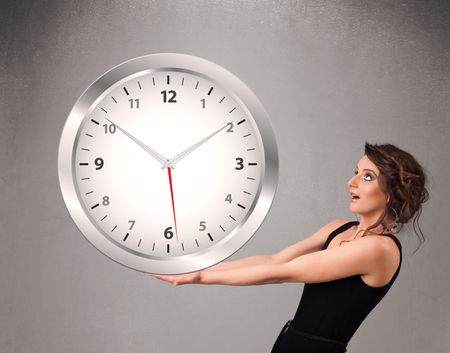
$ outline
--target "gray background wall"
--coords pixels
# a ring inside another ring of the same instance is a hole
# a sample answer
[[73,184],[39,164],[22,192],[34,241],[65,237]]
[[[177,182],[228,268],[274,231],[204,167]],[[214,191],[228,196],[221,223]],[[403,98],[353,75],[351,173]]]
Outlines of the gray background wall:
[[156,352],[246,352],[269,352],[284,322],[294,315],[304,284],[290,284],[241,287],[192,285],[176,287],[121,266],[101,254],[82,237],[65,208],[59,189],[57,170],[57,150],[61,131],[70,109],[84,89],[107,69],[136,56],[160,52],[179,52],[200,56],[220,64],[238,76],[257,94],[271,117],[278,141],[280,163],[279,186],[272,208],[254,238],[229,259],[275,252],[305,237],[333,218],[356,219],[348,210],[347,182],[363,152],[364,142],[392,143],[412,153],[423,164],[429,174],[430,201],[425,205],[420,224],[427,241],[414,256],[410,255],[419,242],[409,226],[400,237],[405,251],[399,279],[362,325],[348,346],[349,352],[417,352],[440,353],[450,350],[450,284],[448,279],[450,240],[446,219],[449,209],[449,107],[450,29],[448,2],[442,1],[133,1],[11,1],[0,1],[0,352]]

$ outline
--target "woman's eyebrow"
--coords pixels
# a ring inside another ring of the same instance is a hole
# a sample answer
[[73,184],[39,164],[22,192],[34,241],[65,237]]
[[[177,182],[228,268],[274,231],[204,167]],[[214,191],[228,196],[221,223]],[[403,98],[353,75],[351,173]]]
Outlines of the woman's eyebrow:
[[[370,169],[363,169],[363,172],[365,170],[370,171],[374,173],[376,176],[376,172]],[[359,169],[358,165],[356,165],[356,168]]]

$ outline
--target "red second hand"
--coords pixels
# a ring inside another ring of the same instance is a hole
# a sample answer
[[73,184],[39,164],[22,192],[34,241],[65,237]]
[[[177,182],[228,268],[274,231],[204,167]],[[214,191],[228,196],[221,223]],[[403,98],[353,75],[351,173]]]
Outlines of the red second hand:
[[177,244],[178,242],[178,236],[177,227],[175,211],[174,201],[173,190],[172,183],[171,172],[171,168],[170,166],[167,168],[168,172],[169,180],[171,193],[172,203],[173,212],[175,225],[176,232]]

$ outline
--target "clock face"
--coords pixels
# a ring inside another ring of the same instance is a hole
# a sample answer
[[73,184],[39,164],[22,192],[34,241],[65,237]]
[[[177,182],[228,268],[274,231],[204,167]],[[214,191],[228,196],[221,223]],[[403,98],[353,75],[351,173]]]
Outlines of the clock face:
[[270,207],[275,192],[278,168],[276,143],[268,118],[260,102],[239,79],[221,67],[203,59],[183,54],[166,53],[146,56],[128,61],[110,70],[89,87],[72,109],[61,137],[59,157],[59,168],[61,187],[66,204],[75,222],[89,241],[107,256],[124,265],[142,271],[154,273],[184,273],[202,269],[225,259],[247,242],[261,224]]

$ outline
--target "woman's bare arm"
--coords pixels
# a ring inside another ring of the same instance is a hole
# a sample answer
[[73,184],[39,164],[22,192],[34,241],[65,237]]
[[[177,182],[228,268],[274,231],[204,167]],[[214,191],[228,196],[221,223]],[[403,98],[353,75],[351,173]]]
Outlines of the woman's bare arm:
[[346,246],[323,250],[302,256],[286,263],[272,263],[250,266],[243,269],[238,268],[221,271],[201,271],[197,284],[213,284],[243,286],[252,285],[271,284],[288,282],[315,283],[331,281],[359,274],[371,274],[383,267],[388,262],[389,254],[388,247],[375,237],[364,237],[355,241],[349,242]]
[[322,246],[323,246],[327,239],[329,234],[347,221],[343,220],[333,220],[328,223],[311,235],[300,241],[282,250],[275,254],[271,255],[273,263],[283,263],[288,262],[298,257],[321,250]]
[[202,270],[203,272],[208,271],[226,270],[239,268],[257,265],[271,263],[273,258],[269,255],[260,255],[258,256],[252,256],[244,258],[238,260],[223,262],[219,263],[204,270]]
[[[321,260],[315,261],[309,259],[323,259],[323,252],[321,250],[329,234],[347,221],[335,220],[325,225],[312,235],[301,241],[288,247],[273,255],[252,256],[233,261],[223,262],[204,270],[182,275],[157,275],[147,274],[154,277],[171,282],[175,285],[191,283],[212,284],[241,285],[277,283],[281,283],[284,281],[302,281],[302,279],[309,280],[308,276],[304,273],[297,277],[291,272],[295,268],[297,263],[306,263],[305,272],[312,272],[307,268],[310,266],[318,266]],[[313,278],[318,275],[311,274]]]
[[320,250],[330,233],[346,221],[340,220],[333,220],[308,237],[272,255],[266,255],[252,256],[237,260],[224,262],[219,263],[202,271],[207,271],[226,270],[264,264],[283,263],[287,262],[297,257]]

